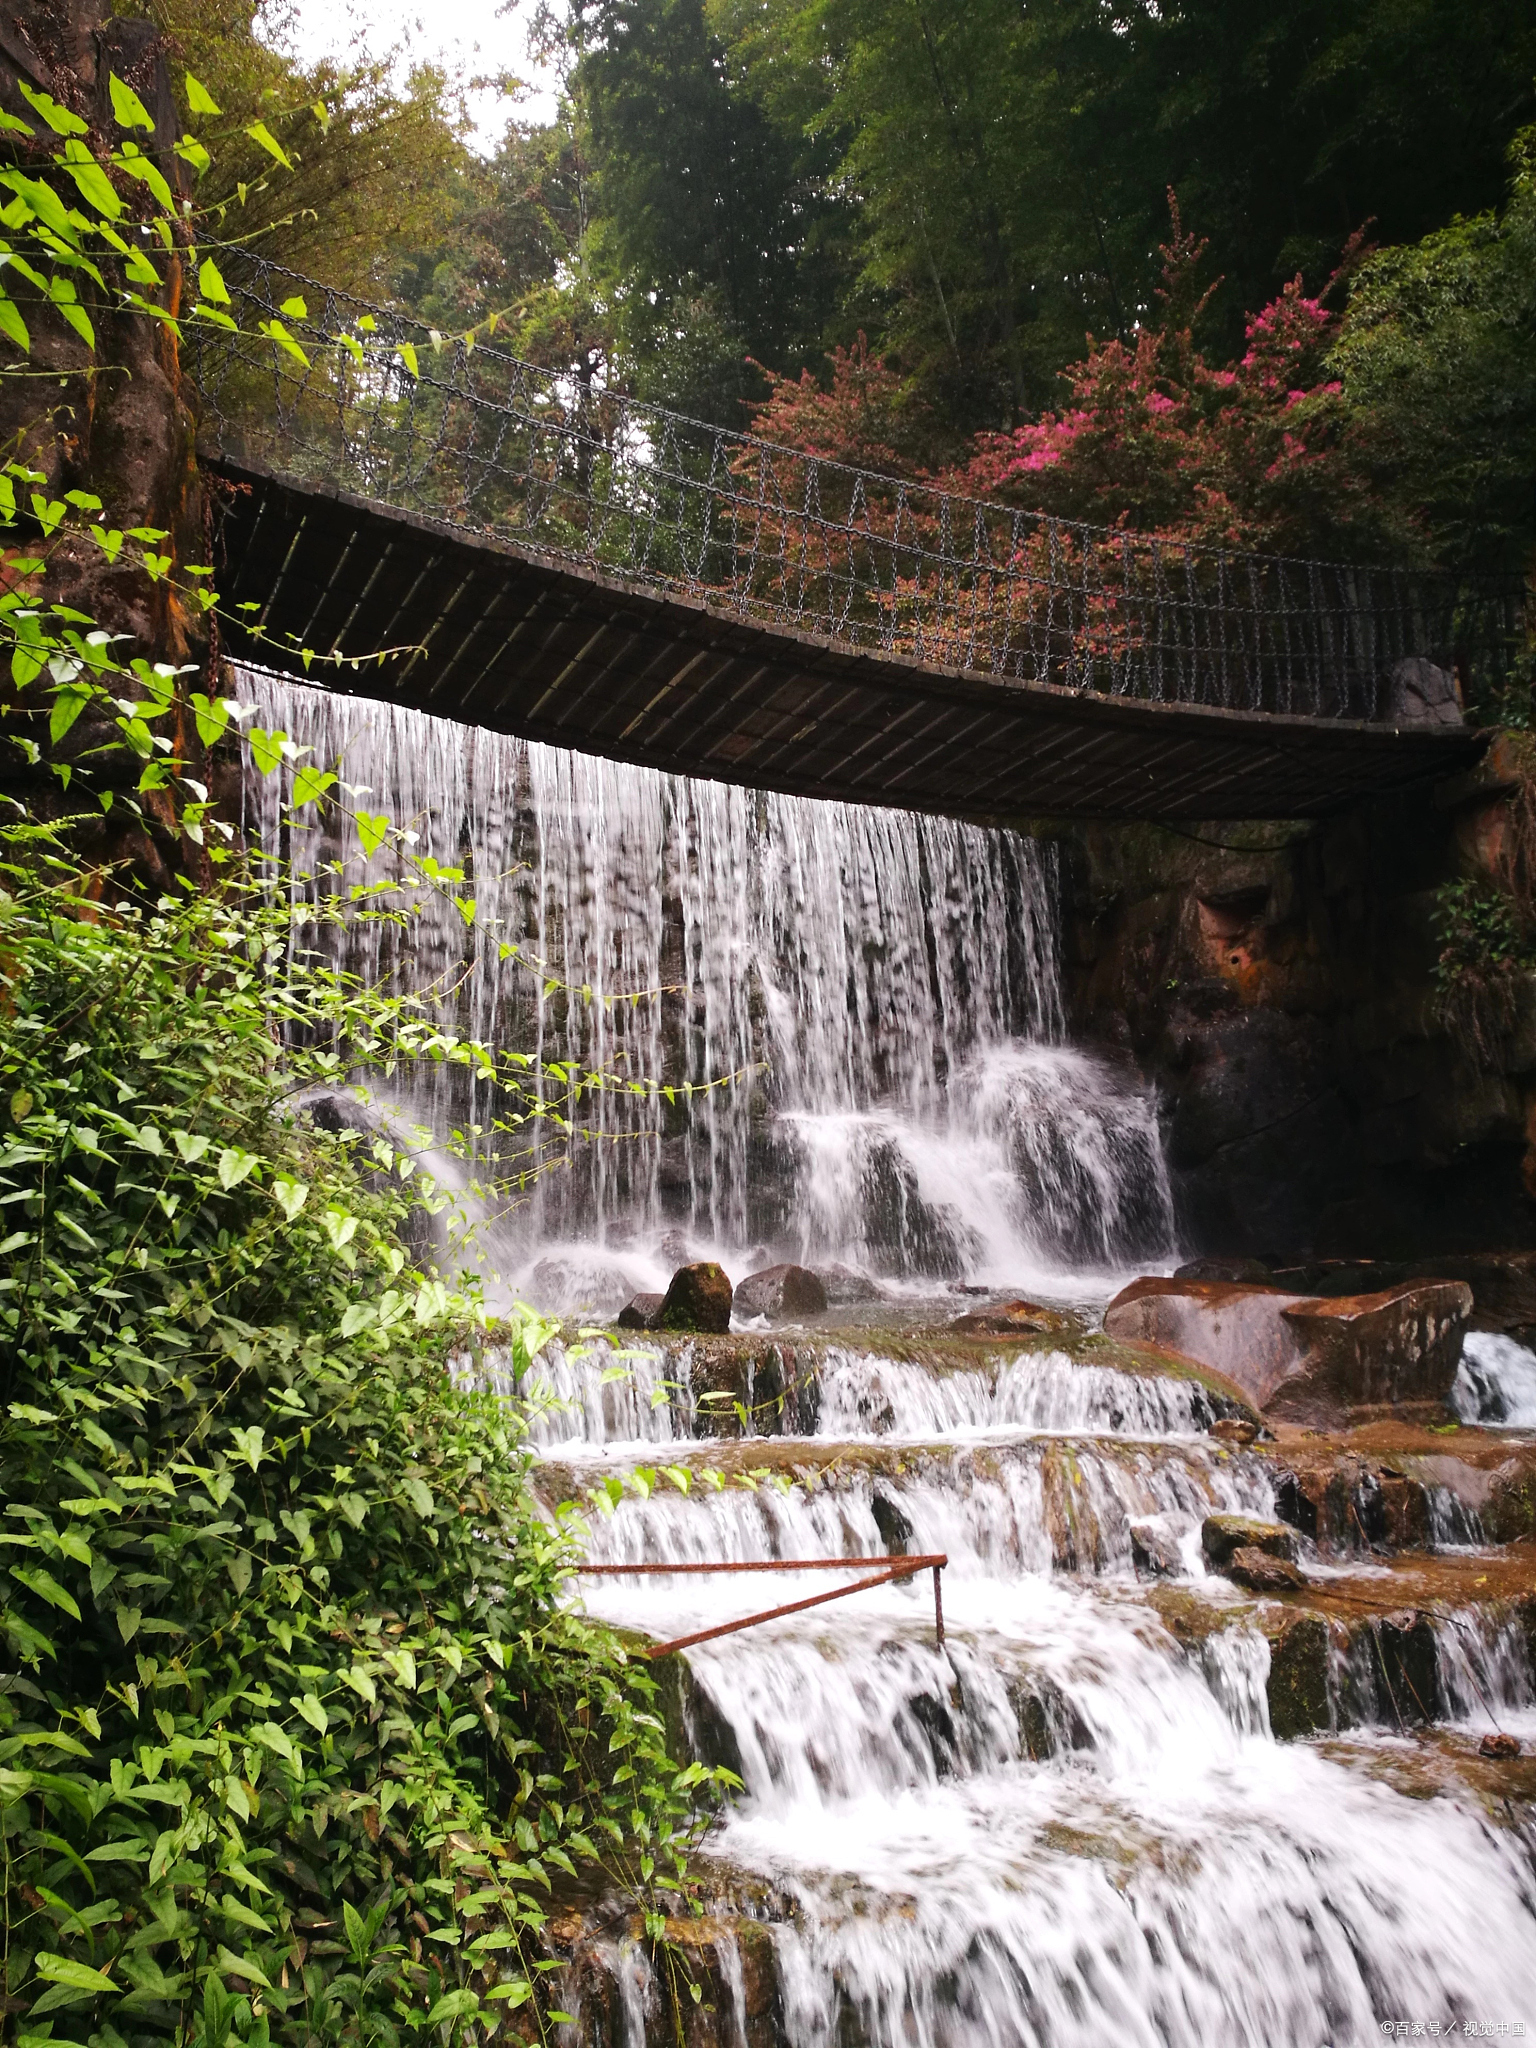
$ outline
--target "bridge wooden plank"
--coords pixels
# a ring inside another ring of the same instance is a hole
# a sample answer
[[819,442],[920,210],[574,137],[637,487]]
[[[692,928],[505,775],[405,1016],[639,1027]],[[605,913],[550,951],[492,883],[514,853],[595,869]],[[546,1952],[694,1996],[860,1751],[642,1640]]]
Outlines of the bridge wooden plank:
[[[251,462],[218,465],[235,488],[221,518],[225,599],[260,601],[268,632],[355,657],[407,643],[419,652],[361,674],[313,667],[307,679],[354,694],[384,696],[460,720],[650,765],[807,794],[946,811],[1065,813],[1158,817],[1294,817],[1324,814],[1356,798],[1461,771],[1477,756],[1480,737],[1453,730],[1413,731],[1116,699],[936,667],[753,621],[686,596],[661,594],[589,568],[351,497],[326,485],[288,483]],[[229,653],[303,673],[294,650],[233,627]]]

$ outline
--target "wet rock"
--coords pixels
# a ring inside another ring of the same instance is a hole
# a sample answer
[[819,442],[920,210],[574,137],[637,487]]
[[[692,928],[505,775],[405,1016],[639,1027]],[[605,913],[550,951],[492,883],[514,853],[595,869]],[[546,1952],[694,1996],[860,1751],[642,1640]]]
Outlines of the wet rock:
[[673,1653],[650,1662],[647,1668],[657,1684],[659,1705],[666,1732],[668,1753],[678,1762],[725,1768],[741,1776],[742,1760],[734,1730],[682,1653]]
[[1178,1576],[1184,1572],[1184,1562],[1177,1536],[1157,1518],[1142,1518],[1128,1523],[1133,1562],[1137,1570],[1151,1576]]
[[799,1265],[779,1264],[747,1276],[735,1289],[733,1305],[735,1313],[745,1316],[765,1315],[771,1317],[800,1316],[825,1312],[829,1301],[827,1290],[816,1273]]
[[1433,1620],[1417,1610],[1385,1616],[1372,1625],[1378,1673],[1388,1695],[1383,1703],[1390,1718],[1401,1724],[1426,1724],[1442,1717],[1437,1646]]
[[943,1701],[931,1694],[919,1693],[907,1700],[907,1711],[920,1730],[925,1749],[931,1756],[936,1775],[941,1779],[954,1775],[960,1761],[959,1742],[953,1717]]
[[1518,1758],[1522,1753],[1522,1746],[1517,1738],[1507,1733],[1501,1732],[1484,1736],[1479,1745],[1479,1755],[1485,1758],[1503,1760]]
[[1456,677],[1423,657],[1409,655],[1396,663],[1389,675],[1388,719],[1396,726],[1460,726],[1465,722]]
[[968,1312],[953,1320],[948,1327],[956,1334],[971,1337],[1010,1336],[1080,1336],[1083,1332],[1081,1321],[1070,1313],[1023,1300],[1019,1300],[987,1309]]
[[1016,1675],[1007,1682],[1007,1696],[1014,1711],[1022,1755],[1034,1762],[1046,1761],[1066,1751],[1091,1749],[1092,1735],[1072,1705],[1051,1682]]
[[871,1276],[849,1266],[833,1263],[811,1269],[822,1285],[829,1305],[843,1306],[883,1299],[883,1292]]
[[655,1293],[641,1293],[633,1296],[619,1312],[616,1318],[616,1327],[633,1330],[654,1330],[658,1328],[661,1310],[666,1297]]
[[1305,1489],[1295,1473],[1287,1471],[1279,1475],[1274,1488],[1275,1511],[1278,1517],[1306,1536],[1315,1540],[1319,1531],[1318,1504]]
[[1271,1277],[1269,1269],[1259,1260],[1239,1257],[1203,1257],[1176,1267],[1174,1279],[1268,1285]]
[[1202,1550],[1213,1569],[1223,1570],[1239,1548],[1246,1548],[1294,1564],[1297,1551],[1295,1531],[1283,1523],[1235,1514],[1218,1514],[1205,1517],[1201,1531]]
[[1258,1437],[1258,1426],[1249,1419],[1241,1417],[1223,1417],[1212,1425],[1209,1434],[1220,1441],[1242,1447],[1250,1446]]
[[907,1555],[911,1550],[914,1534],[913,1524],[906,1515],[886,1493],[876,1489],[871,1502],[872,1514],[888,1553],[894,1555]]
[[1421,1401],[1444,1405],[1459,1364],[1462,1339],[1472,1308],[1472,1291],[1463,1281],[1416,1283],[1383,1292],[1332,1299],[1318,1298],[1284,1309],[1283,1318],[1296,1332],[1307,1356],[1303,1369],[1267,1404],[1272,1411],[1307,1421],[1343,1405],[1399,1406]]
[[731,1283],[722,1268],[713,1261],[682,1266],[674,1273],[657,1316],[655,1328],[670,1331],[724,1334],[729,1333],[733,1296]]
[[1112,1301],[1105,1315],[1105,1332],[1122,1341],[1160,1344],[1205,1364],[1233,1380],[1263,1411],[1280,1419],[1327,1426],[1343,1423],[1358,1408],[1418,1406],[1437,1412],[1445,1407],[1473,1300],[1466,1282],[1422,1282],[1368,1295],[1333,1297],[1305,1296],[1245,1283],[1151,1278],[1134,1281]]
[[1298,1567],[1285,1559],[1245,1545],[1234,1550],[1221,1568],[1226,1577],[1250,1590],[1265,1593],[1275,1593],[1296,1590],[1305,1586],[1306,1580]]
[[1328,1681],[1330,1643],[1327,1622],[1319,1615],[1287,1616],[1265,1632],[1270,1636],[1271,1659],[1266,1688],[1272,1734],[1279,1740],[1290,1740],[1331,1726]]

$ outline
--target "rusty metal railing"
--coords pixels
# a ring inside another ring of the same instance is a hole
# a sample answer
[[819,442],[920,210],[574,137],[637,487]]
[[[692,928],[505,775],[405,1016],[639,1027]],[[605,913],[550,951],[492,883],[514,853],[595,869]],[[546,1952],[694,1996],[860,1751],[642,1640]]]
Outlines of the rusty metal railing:
[[585,1564],[576,1568],[583,1575],[615,1576],[708,1575],[733,1573],[817,1570],[853,1570],[873,1565],[885,1568],[852,1584],[652,1646],[646,1654],[653,1660],[707,1641],[832,1602],[866,1590],[913,1577],[926,1569],[933,1572],[936,1641],[941,1648],[945,1642],[941,1574],[948,1561],[946,1553],[907,1556],[893,1555],[853,1558],[790,1559],[746,1562],[691,1563]]

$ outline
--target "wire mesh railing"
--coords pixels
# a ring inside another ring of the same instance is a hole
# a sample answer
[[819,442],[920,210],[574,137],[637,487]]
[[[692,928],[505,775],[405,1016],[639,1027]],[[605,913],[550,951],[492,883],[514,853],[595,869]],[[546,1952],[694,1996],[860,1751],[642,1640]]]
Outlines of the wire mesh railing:
[[698,598],[752,623],[992,679],[1239,711],[1378,721],[1394,716],[1394,675],[1407,658],[1424,658],[1486,688],[1520,635],[1518,598],[1408,571],[1216,551],[1013,509],[711,426],[526,362],[493,344],[441,339],[414,320],[254,258],[230,279],[231,326],[194,326],[187,363],[202,398],[204,438],[231,459],[255,457],[297,484],[322,482],[474,535],[489,535],[665,594]]

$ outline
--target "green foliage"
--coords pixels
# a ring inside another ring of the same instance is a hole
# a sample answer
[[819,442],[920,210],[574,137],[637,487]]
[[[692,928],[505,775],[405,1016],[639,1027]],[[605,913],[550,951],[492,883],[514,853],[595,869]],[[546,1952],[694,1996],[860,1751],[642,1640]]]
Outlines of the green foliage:
[[1521,134],[1512,153],[1513,180],[1505,209],[1459,220],[1415,245],[1384,250],[1364,267],[1351,294],[1347,320],[1330,359],[1382,489],[1421,508],[1444,558],[1458,567],[1527,569],[1536,538],[1536,237],[1536,128]]
[[[429,69],[413,69],[403,90],[397,83],[393,49],[355,50],[344,65],[302,66],[286,53],[296,10],[289,0],[127,0],[118,11],[152,17],[223,117],[206,134],[213,160],[198,189],[201,204],[228,203],[240,213],[240,232],[277,260],[321,276],[337,287],[376,294],[384,289],[399,252],[433,239],[448,191],[467,163],[462,116],[449,80]],[[264,124],[289,160],[286,175],[252,128]]]
[[[493,1131],[563,1127],[547,1096],[580,1097],[582,1077],[461,1040],[441,1026],[432,991],[396,996],[330,972],[302,935],[318,919],[408,917],[391,885],[349,878],[322,912],[294,906],[284,877],[236,868],[197,768],[200,750],[235,744],[260,773],[286,776],[291,810],[346,804],[339,777],[171,661],[153,660],[47,593],[57,553],[94,555],[170,592],[187,614],[218,612],[208,565],[180,562],[161,528],[109,526],[101,501],[13,460],[0,468],[0,523],[33,551],[11,550],[0,609],[5,739],[65,793],[156,820],[224,886],[146,903],[77,857],[79,820],[0,827],[0,1833],[5,1855],[5,1990],[24,2040],[206,2043],[472,2037],[511,2013],[543,2033],[544,1915],[560,1881],[624,1886],[659,1924],[656,1887],[678,1899],[710,1774],[671,1765],[645,1674],[561,1601],[579,1524],[539,1514],[527,1486],[522,1407],[462,1387],[449,1364],[487,1341],[480,1299],[412,1266],[398,1236],[407,1201],[442,1202],[392,1144],[315,1128],[304,1091],[421,1061],[461,1063],[498,1094]],[[47,100],[7,182],[10,267],[94,351],[93,315],[231,325],[217,214],[182,217],[153,162]],[[475,919],[462,872],[417,857],[386,815],[353,813],[363,865],[384,852]],[[202,294],[180,318],[165,303],[178,246]],[[519,1370],[548,1332],[525,1313],[501,1337]],[[12,303],[7,378],[27,378],[33,337]],[[375,342],[363,323],[321,345],[366,366]],[[259,116],[241,132],[271,162],[290,153]],[[142,127],[137,97],[115,82],[118,126]],[[189,79],[188,102],[216,119],[217,95]],[[277,319],[264,330],[274,352],[300,347]],[[210,153],[189,135],[181,157],[206,172]]]
[[1536,967],[1536,938],[1511,891],[1482,876],[1460,878],[1437,891],[1433,921],[1440,948],[1434,976],[1441,1019],[1462,1041],[1475,1060],[1489,1061],[1514,1019],[1518,999]]
[[[0,1632],[0,1826],[6,1850],[7,1990],[31,2037],[208,2043],[397,2038],[450,2023],[466,2036],[506,2006],[538,2009],[541,1929],[552,1885],[592,1866],[633,1890],[682,1885],[703,1773],[669,1764],[648,1688],[612,1637],[559,1604],[573,1530],[532,1507],[518,1408],[455,1385],[446,1361],[485,1324],[477,1302],[410,1268],[397,1238],[409,1165],[386,1143],[317,1130],[302,1107],[306,1085],[418,1056],[475,1057],[432,1032],[421,1005],[384,999],[293,954],[292,912],[261,890],[132,907],[84,891],[53,835],[13,826],[0,841],[0,1208],[0,1398]],[[509,1338],[524,1367],[543,1332],[524,1318]]]
[[932,0],[896,8],[877,0],[569,0],[557,10],[581,50],[601,210],[610,222],[628,292],[682,304],[684,278],[721,293],[715,313],[776,371],[864,329],[958,433],[1012,426],[1055,395],[1055,372],[1081,355],[1085,330],[1129,344],[1152,297],[1170,184],[1225,279],[1203,337],[1219,357],[1239,352],[1243,319],[1299,271],[1315,292],[1356,229],[1404,242],[1496,202],[1507,143],[1531,110],[1536,27],[1518,0],[1286,0],[1260,11],[1228,0],[1115,10],[1080,0]]

